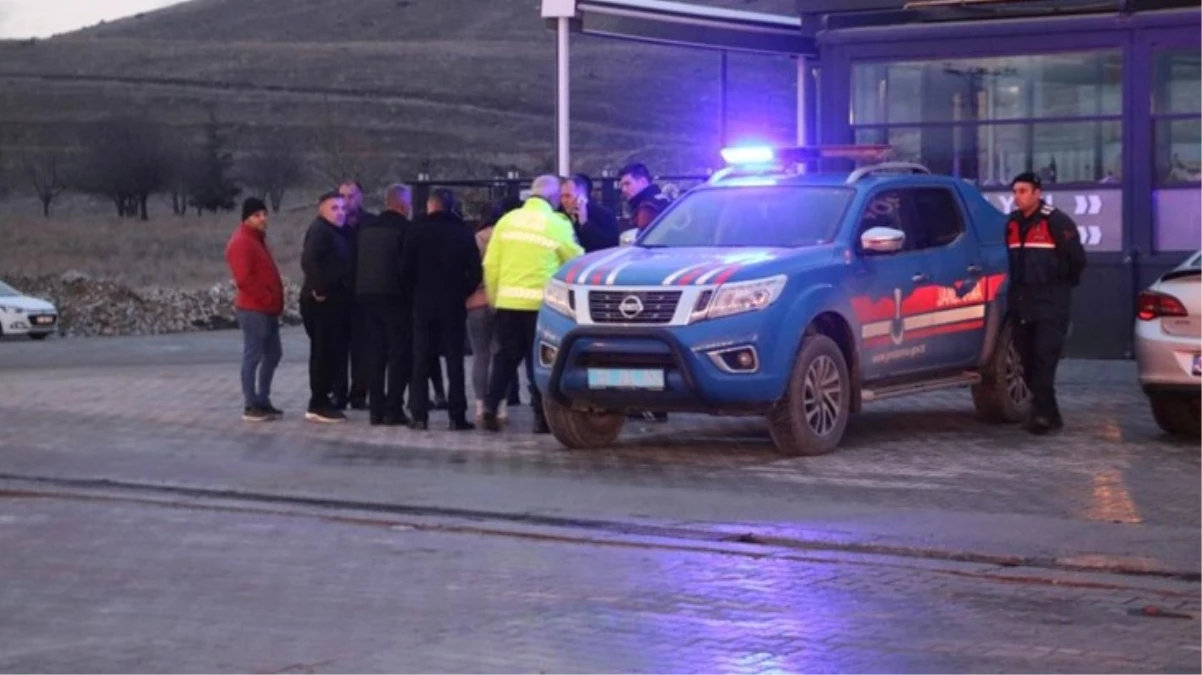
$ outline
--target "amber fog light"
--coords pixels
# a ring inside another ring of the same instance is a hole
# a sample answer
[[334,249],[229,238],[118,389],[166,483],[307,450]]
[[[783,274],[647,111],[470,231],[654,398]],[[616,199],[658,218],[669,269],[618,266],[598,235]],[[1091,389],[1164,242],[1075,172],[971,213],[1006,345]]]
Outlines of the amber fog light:
[[708,354],[711,359],[719,369],[731,373],[753,373],[758,371],[759,367],[758,355],[754,347],[745,346],[713,351]]

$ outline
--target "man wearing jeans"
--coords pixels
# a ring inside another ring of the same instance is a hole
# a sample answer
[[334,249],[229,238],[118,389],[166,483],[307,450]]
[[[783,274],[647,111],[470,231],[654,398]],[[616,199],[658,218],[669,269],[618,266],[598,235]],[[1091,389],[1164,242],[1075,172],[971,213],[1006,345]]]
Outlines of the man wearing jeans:
[[241,226],[231,236],[226,249],[226,258],[237,289],[234,302],[237,319],[243,335],[244,343],[241,378],[244,401],[243,420],[259,422],[279,417],[283,413],[272,405],[270,398],[272,379],[282,356],[279,321],[284,305],[283,284],[277,267],[265,240],[268,217],[266,205],[260,200],[252,197],[243,202]]

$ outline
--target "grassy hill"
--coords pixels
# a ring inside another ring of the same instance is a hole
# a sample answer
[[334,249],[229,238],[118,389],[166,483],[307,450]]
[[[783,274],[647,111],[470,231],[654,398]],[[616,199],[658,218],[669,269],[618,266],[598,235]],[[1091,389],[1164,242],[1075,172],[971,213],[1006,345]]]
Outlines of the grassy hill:
[[[0,42],[0,157],[54,148],[67,154],[86,146],[98,120],[120,114],[136,114],[169,125],[180,139],[195,136],[212,111],[225,127],[238,153],[283,143],[302,152],[318,168],[334,155],[354,155],[396,178],[410,178],[423,165],[437,177],[491,176],[511,166],[525,172],[551,169],[554,147],[554,36],[538,18],[538,0],[197,0],[44,41]],[[698,172],[717,164],[719,57],[717,53],[574,36],[572,138],[576,168],[592,172],[638,158],[662,173]],[[791,137],[794,95],[793,70],[787,59],[731,55],[729,129],[784,139]],[[700,4],[788,14],[793,0],[711,0]]]

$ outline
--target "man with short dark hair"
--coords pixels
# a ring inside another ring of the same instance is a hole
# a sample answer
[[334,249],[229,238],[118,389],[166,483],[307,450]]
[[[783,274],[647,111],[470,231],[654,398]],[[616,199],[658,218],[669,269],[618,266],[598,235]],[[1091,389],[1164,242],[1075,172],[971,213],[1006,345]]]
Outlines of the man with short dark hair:
[[480,284],[482,277],[481,261],[474,233],[459,215],[458,201],[449,189],[440,188],[432,191],[427,202],[427,215],[409,228],[404,247],[402,278],[413,294],[414,345],[412,383],[410,389],[411,428],[422,431],[428,429],[429,393],[427,388],[431,367],[431,358],[440,348],[446,361],[449,427],[453,432],[475,429],[467,420],[465,357],[467,311],[466,302]]
[[235,311],[244,341],[241,379],[244,402],[243,420],[259,422],[279,417],[283,413],[272,405],[270,394],[274,373],[282,357],[279,320],[284,308],[284,291],[281,276],[266,241],[268,217],[267,207],[260,199],[252,197],[245,200],[242,206],[242,223],[231,237],[226,248],[226,258],[236,286]]
[[[356,304],[352,296],[351,322],[348,328],[347,353],[349,376],[345,367],[336,372],[334,387],[334,402],[337,407],[344,408],[349,404],[351,408],[359,410],[366,409],[368,378],[366,351],[367,347],[367,314]],[[345,180],[338,186],[338,193],[343,197],[346,207],[346,221],[340,232],[345,238],[349,246],[352,274],[352,292],[359,250],[358,235],[360,228],[372,220],[376,216],[362,207],[363,197],[362,185],[356,180]]]
[[629,205],[630,214],[630,226],[643,231],[669,204],[670,200],[654,182],[650,173],[646,166],[640,163],[632,163],[622,168],[619,174],[619,187],[622,195]]
[[1010,274],[1008,303],[1014,326],[1015,341],[1023,362],[1025,379],[1032,393],[1032,412],[1026,428],[1033,433],[1040,434],[1062,429],[1063,421],[1055,396],[1055,375],[1070,322],[1072,289],[1078,285],[1086,265],[1086,257],[1075,222],[1068,215],[1044,202],[1041,178],[1033,172],[1019,174],[1012,182],[1015,210],[1008,215],[1007,234]]
[[591,200],[592,187],[591,180],[583,174],[577,174],[563,179],[561,187],[562,210],[571,220],[578,241],[586,253],[618,246],[620,234],[617,219],[614,213],[604,206]]
[[410,223],[412,192],[408,186],[396,183],[385,191],[385,211],[362,224],[357,235],[359,247],[356,268],[356,303],[358,311],[363,313],[366,344],[365,356],[369,397],[370,425],[403,425],[409,423],[404,411],[404,391],[408,387],[412,369],[412,299],[401,277],[404,242]]
[[301,262],[304,278],[301,291],[300,307],[305,329],[310,339],[309,375],[311,395],[305,418],[310,421],[331,423],[344,422],[346,417],[332,398],[339,371],[345,374],[348,334],[353,298],[353,270],[350,245],[341,230],[345,223],[345,199],[337,192],[329,192],[319,198],[318,215],[305,234]]

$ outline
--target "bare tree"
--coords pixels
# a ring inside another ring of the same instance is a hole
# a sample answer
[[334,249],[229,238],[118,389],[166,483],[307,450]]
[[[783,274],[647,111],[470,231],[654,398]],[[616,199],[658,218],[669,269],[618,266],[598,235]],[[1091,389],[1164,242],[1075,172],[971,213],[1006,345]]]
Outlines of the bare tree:
[[136,216],[148,221],[148,203],[150,195],[165,187],[171,170],[160,125],[148,120],[133,118],[120,118],[101,122],[92,136],[93,140],[76,181],[82,191],[108,197],[115,202],[119,216]]
[[57,153],[50,151],[45,151],[37,154],[26,156],[23,161],[23,167],[26,175],[42,207],[43,216],[48,219],[53,202],[67,189],[66,181],[61,170],[61,166]]
[[264,149],[253,152],[242,161],[239,173],[242,182],[252,194],[269,201],[274,212],[279,212],[284,196],[288,190],[297,185],[302,178],[303,168],[301,158],[284,139],[276,137]]

